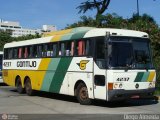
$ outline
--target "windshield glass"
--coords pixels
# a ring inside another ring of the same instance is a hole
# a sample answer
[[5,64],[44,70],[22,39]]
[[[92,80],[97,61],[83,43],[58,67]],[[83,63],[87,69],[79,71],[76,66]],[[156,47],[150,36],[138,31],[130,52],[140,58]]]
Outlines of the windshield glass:
[[114,67],[118,68],[125,67],[135,68],[146,69],[153,68],[153,64],[152,66],[150,51],[149,40],[145,38],[139,38],[121,37],[111,37],[110,40],[109,45],[111,49],[109,55],[109,63],[110,67]]

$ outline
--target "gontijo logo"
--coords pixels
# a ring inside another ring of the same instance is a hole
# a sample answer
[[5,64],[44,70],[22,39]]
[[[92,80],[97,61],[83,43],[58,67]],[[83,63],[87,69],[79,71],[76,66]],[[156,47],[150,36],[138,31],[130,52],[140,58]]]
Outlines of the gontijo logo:
[[89,61],[90,60],[81,60],[79,64],[78,62],[77,64],[80,68],[81,70],[85,70],[86,68],[86,66]]

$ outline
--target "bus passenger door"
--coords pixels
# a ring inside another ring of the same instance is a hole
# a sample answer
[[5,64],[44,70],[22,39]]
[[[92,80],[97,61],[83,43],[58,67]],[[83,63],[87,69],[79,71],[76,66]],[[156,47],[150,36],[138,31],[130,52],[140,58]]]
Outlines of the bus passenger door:
[[96,39],[95,44],[95,51],[94,66],[94,80],[93,78],[94,84],[94,98],[99,99],[107,100],[106,99],[106,95],[107,97],[106,90],[106,66],[105,51],[106,53],[105,46],[105,41],[104,37],[100,37]]

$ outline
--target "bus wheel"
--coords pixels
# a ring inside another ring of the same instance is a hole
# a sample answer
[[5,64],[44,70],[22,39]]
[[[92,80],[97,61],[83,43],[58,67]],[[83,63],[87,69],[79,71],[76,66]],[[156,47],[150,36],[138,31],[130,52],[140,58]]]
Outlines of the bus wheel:
[[25,84],[25,90],[27,94],[27,95],[32,96],[34,95],[34,90],[32,88],[31,83],[29,78],[27,78]]
[[77,94],[77,98],[80,104],[85,105],[90,105],[91,104],[91,100],[88,95],[88,91],[86,85],[82,83],[81,82],[78,86],[76,92],[77,90],[76,96]]
[[20,77],[18,77],[16,81],[16,86],[18,93],[22,94],[23,92],[24,94],[24,88],[22,86]]

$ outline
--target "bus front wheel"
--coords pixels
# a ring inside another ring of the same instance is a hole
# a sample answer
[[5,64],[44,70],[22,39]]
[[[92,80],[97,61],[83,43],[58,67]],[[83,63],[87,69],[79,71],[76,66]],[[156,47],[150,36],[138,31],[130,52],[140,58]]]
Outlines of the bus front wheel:
[[25,88],[27,95],[32,96],[34,95],[34,90],[32,88],[31,82],[29,78],[27,78],[25,84]]
[[88,95],[88,90],[85,84],[81,83],[78,85],[76,92],[77,90],[76,96],[77,94],[77,98],[80,104],[85,105],[90,105],[91,104],[91,100]]

